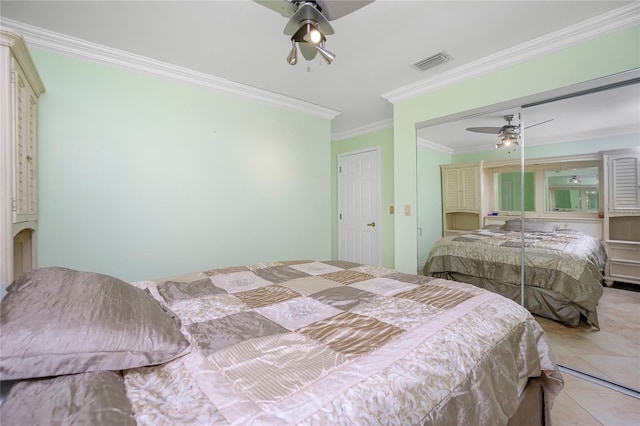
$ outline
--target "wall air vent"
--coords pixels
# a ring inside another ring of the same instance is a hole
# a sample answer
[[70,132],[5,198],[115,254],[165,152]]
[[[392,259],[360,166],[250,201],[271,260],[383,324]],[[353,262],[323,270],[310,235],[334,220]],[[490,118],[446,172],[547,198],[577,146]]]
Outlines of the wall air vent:
[[426,70],[434,67],[446,62],[450,60],[451,58],[444,50],[432,56],[422,60],[412,65],[421,71],[426,71]]

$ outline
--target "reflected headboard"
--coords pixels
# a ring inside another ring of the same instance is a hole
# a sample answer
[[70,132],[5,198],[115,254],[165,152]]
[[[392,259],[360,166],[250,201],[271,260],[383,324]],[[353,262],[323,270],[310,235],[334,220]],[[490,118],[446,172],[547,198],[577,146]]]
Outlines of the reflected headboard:
[[[600,240],[603,238],[603,219],[599,218],[565,218],[563,219],[556,217],[551,218],[539,217],[527,218],[554,224],[559,229],[572,229],[583,232]],[[520,216],[485,216],[483,222],[483,226],[496,225],[503,225],[507,220],[518,219]]]

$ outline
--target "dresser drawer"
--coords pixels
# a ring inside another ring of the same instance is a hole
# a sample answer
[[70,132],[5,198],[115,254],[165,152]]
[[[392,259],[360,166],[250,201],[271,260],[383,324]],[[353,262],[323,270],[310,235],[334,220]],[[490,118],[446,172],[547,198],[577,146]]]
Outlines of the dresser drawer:
[[640,262],[640,248],[636,247],[614,246],[612,245],[610,248],[610,252],[611,260],[627,260],[631,261]]
[[640,280],[640,263],[627,263],[611,261],[609,265],[609,275],[613,277],[622,277],[631,278],[635,280]]
[[612,261],[616,260],[627,261],[635,261],[640,262],[640,246],[632,246],[618,245],[610,244],[610,257]]

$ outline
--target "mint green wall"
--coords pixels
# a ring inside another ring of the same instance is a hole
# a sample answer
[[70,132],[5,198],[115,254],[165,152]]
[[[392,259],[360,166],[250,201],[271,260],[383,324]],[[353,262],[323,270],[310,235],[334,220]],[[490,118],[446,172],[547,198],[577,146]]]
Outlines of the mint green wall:
[[[442,218],[441,175],[440,164],[446,164],[451,162],[451,154],[445,153],[431,149],[422,145],[417,145],[417,207],[416,211],[418,224],[418,271],[421,271],[428,257],[432,244],[431,237],[435,234],[442,236],[443,227]],[[433,220],[434,216],[439,217],[438,221]],[[439,196],[434,196],[434,191],[438,192]]]
[[[640,67],[640,26],[636,26],[564,49],[494,72],[402,101],[394,104],[394,189],[395,204],[399,206],[407,204],[415,206],[417,201],[416,175],[416,124],[426,121],[470,110],[513,100]],[[417,248],[417,216],[395,215],[395,268],[401,271],[412,272],[416,270]],[[440,238],[440,215],[433,215],[430,221],[429,234],[423,237],[431,244]],[[434,188],[429,197],[434,200],[440,198],[440,188]]]
[[110,274],[126,280],[148,279],[217,267],[296,258],[327,259],[331,256],[330,122],[192,85],[131,72],[37,49],[31,53],[47,90],[39,100],[39,203],[38,266],[56,265]]
[[337,260],[338,254],[338,232],[337,213],[338,197],[337,168],[338,154],[375,147],[380,147],[381,170],[381,262],[383,266],[394,268],[394,228],[393,217],[390,213],[389,207],[393,204],[393,129],[385,129],[364,135],[337,141],[331,142],[331,168],[332,208],[331,221],[333,242],[332,247],[332,257]]

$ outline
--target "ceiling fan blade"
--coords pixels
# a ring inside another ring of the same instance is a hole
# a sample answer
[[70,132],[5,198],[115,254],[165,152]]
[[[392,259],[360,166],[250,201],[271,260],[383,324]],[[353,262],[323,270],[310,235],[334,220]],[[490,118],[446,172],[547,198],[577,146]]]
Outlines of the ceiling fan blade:
[[329,21],[335,20],[351,13],[373,2],[375,0],[316,0],[317,3],[326,19]]
[[297,5],[287,0],[253,0],[253,1],[274,11],[280,14],[281,16],[289,18],[289,17],[293,16],[297,9]]
[[529,125],[531,126],[526,126],[525,129],[527,129],[543,124],[547,123],[554,120],[555,119],[551,119],[544,121],[535,124]]
[[304,58],[308,61],[312,60],[316,55],[318,51],[315,45],[308,43],[298,43],[298,45],[302,54]]
[[320,12],[314,7],[313,2],[305,2],[300,4],[297,10],[288,22],[283,32],[287,35],[293,35],[300,27],[300,22],[307,20],[312,20],[318,23],[320,30],[325,36],[334,34],[334,30],[321,12]]
[[465,129],[468,131],[482,133],[495,134],[499,134],[501,133],[503,128],[501,127],[470,127]]

